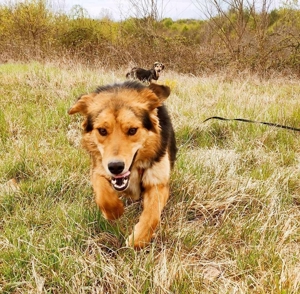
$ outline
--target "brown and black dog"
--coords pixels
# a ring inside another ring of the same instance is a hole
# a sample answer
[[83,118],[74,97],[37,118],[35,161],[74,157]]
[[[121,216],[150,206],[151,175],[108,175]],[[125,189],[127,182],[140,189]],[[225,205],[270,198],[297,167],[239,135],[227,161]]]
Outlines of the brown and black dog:
[[164,69],[165,68],[164,64],[159,62],[155,62],[153,65],[153,68],[149,69],[149,70],[137,67],[133,67],[126,75],[126,78],[137,79],[143,82],[147,82],[152,83],[150,82],[154,80],[157,81],[161,73]]
[[126,240],[126,244],[135,248],[142,248],[149,243],[160,220],[161,213],[169,197],[169,183],[170,173],[175,161],[177,151],[175,137],[170,117],[163,102],[170,95],[170,87],[151,83],[148,87],[137,81],[127,81],[123,83],[98,87],[94,93],[81,96],[78,100],[69,110],[69,114],[79,113],[84,116],[83,127],[82,144],[91,156],[91,180],[95,195],[96,202],[106,219],[111,220],[119,218],[124,212],[123,202],[118,197],[125,196],[137,201],[142,195],[143,198],[143,211],[132,233]]

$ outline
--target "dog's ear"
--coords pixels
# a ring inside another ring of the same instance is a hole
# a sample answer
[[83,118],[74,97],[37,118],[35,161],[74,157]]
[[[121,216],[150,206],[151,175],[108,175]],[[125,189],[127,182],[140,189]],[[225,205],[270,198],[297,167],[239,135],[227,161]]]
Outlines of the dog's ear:
[[156,96],[160,98],[160,100],[166,100],[169,96],[171,92],[170,87],[164,85],[160,85],[155,83],[150,83],[149,87],[156,95]]
[[79,113],[83,115],[87,115],[88,107],[96,93],[90,93],[92,94],[85,95],[81,95],[73,106],[69,108],[68,113],[70,115],[74,114],[75,113]]
[[165,67],[164,64],[161,64],[162,68],[163,71]]
[[168,86],[156,84],[157,83],[150,83],[149,88],[159,99],[155,101],[152,101],[151,105],[153,109],[158,107],[162,105],[163,101],[167,99],[169,96],[171,92],[170,88]]

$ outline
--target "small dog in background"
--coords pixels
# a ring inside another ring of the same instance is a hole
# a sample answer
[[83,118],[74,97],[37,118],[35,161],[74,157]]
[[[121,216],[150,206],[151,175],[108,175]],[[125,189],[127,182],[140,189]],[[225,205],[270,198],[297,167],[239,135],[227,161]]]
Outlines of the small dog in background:
[[164,64],[159,62],[156,62],[153,64],[153,68],[149,69],[149,70],[137,67],[133,67],[126,75],[126,78],[137,79],[143,82],[149,82],[149,83],[153,80],[157,81],[161,73],[164,69]]

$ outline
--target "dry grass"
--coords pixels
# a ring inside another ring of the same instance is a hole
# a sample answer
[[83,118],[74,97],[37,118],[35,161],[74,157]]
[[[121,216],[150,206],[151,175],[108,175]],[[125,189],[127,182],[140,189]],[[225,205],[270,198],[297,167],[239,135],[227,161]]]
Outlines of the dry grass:
[[29,64],[8,64],[0,66],[1,136],[0,147],[0,292],[5,293],[300,293],[300,267],[299,252],[300,190],[299,133],[260,125],[237,122],[210,121],[201,123],[208,116],[242,117],[298,126],[300,119],[300,87],[297,80],[277,77],[267,80],[246,74],[234,79],[224,75],[193,77],[166,72],[160,81],[171,86],[172,93],[167,103],[175,127],[179,151],[178,158],[172,177],[171,196],[155,238],[149,247],[139,252],[124,247],[124,237],[132,229],[141,208],[139,203],[127,205],[125,214],[120,220],[110,223],[103,219],[94,203],[89,180],[89,158],[78,146],[76,127],[81,119],[67,116],[66,111],[79,94],[91,91],[98,85],[124,80],[124,71],[114,72],[95,71],[77,66],[63,68],[53,65]]

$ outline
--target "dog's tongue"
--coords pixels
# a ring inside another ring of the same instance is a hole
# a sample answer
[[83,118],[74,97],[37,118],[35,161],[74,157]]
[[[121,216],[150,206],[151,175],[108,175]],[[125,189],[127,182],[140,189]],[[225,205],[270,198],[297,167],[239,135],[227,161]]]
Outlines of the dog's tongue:
[[118,179],[119,178],[123,178],[130,175],[130,171],[128,171],[123,174],[117,175],[112,178]]
[[128,171],[123,174],[122,174],[112,177],[111,182],[111,183],[115,190],[119,191],[123,191],[128,187],[129,181],[130,171]]

